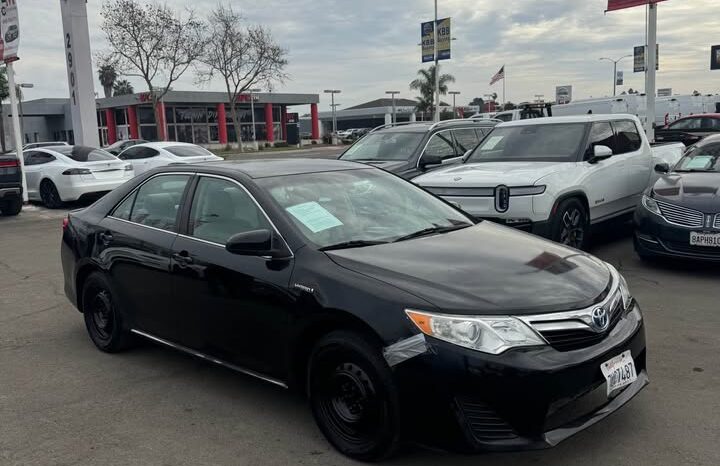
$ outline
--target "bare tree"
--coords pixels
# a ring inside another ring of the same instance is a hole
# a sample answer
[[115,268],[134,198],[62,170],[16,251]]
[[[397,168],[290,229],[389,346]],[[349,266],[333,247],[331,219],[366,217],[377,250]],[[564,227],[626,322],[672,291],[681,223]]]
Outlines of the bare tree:
[[160,112],[158,104],[178,79],[193,65],[204,52],[206,26],[195,14],[192,10],[187,10],[184,15],[177,13],[164,4],[150,3],[141,4],[138,0],[110,0],[103,5],[101,12],[103,18],[102,29],[110,46],[110,54],[117,64],[120,75],[140,77],[146,84],[155,113],[155,120],[158,126],[158,134],[164,134],[165,129],[160,127],[165,118]]
[[270,31],[262,26],[244,26],[242,16],[229,5],[219,4],[208,17],[209,33],[205,54],[199,59],[204,65],[198,72],[198,78],[202,81],[208,81],[219,75],[224,81],[238,144],[242,151],[240,120],[237,105],[238,97],[248,90],[258,86],[272,87],[274,83],[283,83],[288,77],[284,70],[287,64],[287,50],[279,46],[274,40]]

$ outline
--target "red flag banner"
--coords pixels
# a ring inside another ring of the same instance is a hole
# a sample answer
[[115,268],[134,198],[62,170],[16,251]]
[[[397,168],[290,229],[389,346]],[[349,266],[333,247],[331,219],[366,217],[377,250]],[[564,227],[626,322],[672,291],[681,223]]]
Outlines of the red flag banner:
[[624,9],[643,5],[654,4],[659,3],[666,0],[608,0],[608,7],[606,11],[612,11]]

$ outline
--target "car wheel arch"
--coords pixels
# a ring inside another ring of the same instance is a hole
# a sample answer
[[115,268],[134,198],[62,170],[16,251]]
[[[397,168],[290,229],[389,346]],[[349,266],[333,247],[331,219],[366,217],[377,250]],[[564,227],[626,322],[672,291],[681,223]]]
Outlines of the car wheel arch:
[[288,351],[288,376],[289,386],[299,392],[306,394],[307,371],[310,357],[315,346],[322,337],[334,331],[341,330],[354,332],[368,339],[379,347],[383,348],[383,341],[380,335],[368,324],[358,317],[348,312],[335,309],[330,309],[313,317],[295,337]]
[[81,266],[76,273],[75,284],[75,289],[77,308],[81,313],[84,313],[83,296],[83,291],[87,278],[94,272],[104,273],[104,271],[97,265],[93,263],[88,263]]
[[557,209],[560,204],[568,199],[575,198],[579,199],[582,203],[586,211],[588,218],[588,222],[590,219],[590,213],[589,202],[586,194],[582,191],[570,191],[572,192],[565,193],[559,196],[555,201],[552,208],[551,213],[551,217],[556,214]]

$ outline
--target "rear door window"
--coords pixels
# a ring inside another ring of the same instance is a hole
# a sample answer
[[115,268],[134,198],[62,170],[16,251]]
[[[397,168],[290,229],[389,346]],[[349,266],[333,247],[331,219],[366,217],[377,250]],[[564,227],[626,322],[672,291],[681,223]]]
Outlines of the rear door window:
[[620,154],[638,151],[642,146],[642,139],[634,122],[626,120],[612,122],[615,129],[616,137],[617,150],[614,154]]
[[[162,175],[150,179],[138,189],[129,216],[129,220],[136,223],[168,231],[177,231],[177,218],[179,213],[181,199],[191,175]],[[119,214],[123,216],[127,209],[126,203],[129,198],[118,206]]]
[[701,118],[685,118],[687,119],[680,120],[670,125],[670,129],[677,130],[692,130],[701,128]]

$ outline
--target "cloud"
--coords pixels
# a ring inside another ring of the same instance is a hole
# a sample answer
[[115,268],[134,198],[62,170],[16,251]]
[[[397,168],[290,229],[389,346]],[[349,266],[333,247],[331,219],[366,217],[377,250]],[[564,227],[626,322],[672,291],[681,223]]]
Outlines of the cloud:
[[[556,85],[574,84],[576,98],[605,96],[612,91],[612,64],[597,60],[601,57],[617,58],[632,53],[633,46],[644,44],[645,32],[644,8],[639,8],[604,14],[606,0],[441,0],[439,16],[453,18],[453,60],[441,62],[442,70],[455,75],[458,81],[452,86],[462,93],[460,101],[464,102],[493,91],[502,93],[502,84],[488,85],[491,76],[504,64],[507,72],[507,97],[516,102],[530,99],[538,93],[552,99]],[[408,86],[420,67],[419,24],[432,16],[432,2],[412,0],[266,0],[262,2],[242,2],[239,6],[248,23],[268,25],[278,41],[289,50],[291,80],[275,91],[318,93],[329,87],[343,89],[339,101],[346,107],[383,96],[385,90],[396,89],[403,91],[403,97],[414,97]],[[717,92],[717,77],[708,70],[709,43],[706,35],[696,32],[715,30],[715,0],[694,0],[693,2],[669,1],[659,5],[660,70],[657,87],[672,87],[675,92]],[[35,88],[26,92],[27,98],[67,96],[67,85],[59,2],[47,0],[25,0],[20,4],[21,36],[20,60],[16,67],[19,80],[35,83]],[[100,1],[88,3],[89,29],[93,51],[103,50],[107,47],[101,30]],[[198,13],[207,14],[219,0],[165,0],[169,6],[181,9],[191,4]],[[632,74],[632,59],[626,59],[619,68],[625,71],[626,87],[644,89],[644,74]],[[198,88],[189,72],[174,88],[179,89]],[[220,82],[213,82],[203,88],[209,90],[223,90]],[[137,90],[144,89],[141,82],[131,78]],[[96,80],[96,91],[102,92]]]

